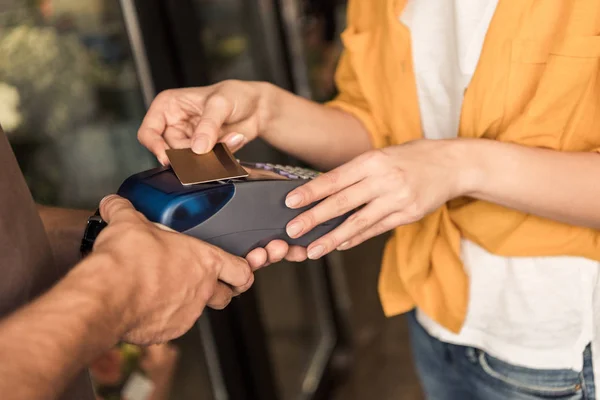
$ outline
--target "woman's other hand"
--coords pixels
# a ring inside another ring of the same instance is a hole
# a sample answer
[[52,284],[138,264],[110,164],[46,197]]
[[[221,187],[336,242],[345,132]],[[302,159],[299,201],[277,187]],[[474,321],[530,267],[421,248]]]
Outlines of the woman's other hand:
[[459,140],[420,140],[401,145],[370,151],[292,191],[287,197],[286,204],[291,208],[300,208],[324,200],[290,222],[287,227],[288,235],[293,238],[300,237],[322,223],[357,209],[342,225],[314,242],[307,248],[308,258],[317,259],[336,249],[343,250],[349,249],[371,238],[403,225],[416,222],[451,199],[464,195],[469,191],[474,178],[462,153]]

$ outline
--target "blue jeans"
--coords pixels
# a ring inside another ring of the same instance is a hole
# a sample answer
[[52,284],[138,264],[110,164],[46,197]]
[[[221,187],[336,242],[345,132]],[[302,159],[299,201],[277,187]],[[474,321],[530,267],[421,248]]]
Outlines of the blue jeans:
[[584,365],[582,373],[571,370],[537,370],[511,365],[496,358],[476,348],[454,345],[442,342],[429,335],[416,319],[415,313],[411,312],[408,316],[410,336],[414,361],[427,400],[467,400],[471,399],[484,400],[537,400],[542,399],[575,400],[595,400],[594,381],[591,353],[591,346],[587,347],[583,355]]

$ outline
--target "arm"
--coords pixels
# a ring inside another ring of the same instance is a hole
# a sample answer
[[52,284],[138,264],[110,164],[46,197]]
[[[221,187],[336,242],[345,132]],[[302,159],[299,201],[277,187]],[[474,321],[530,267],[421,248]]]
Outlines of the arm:
[[101,203],[101,214],[109,224],[99,235],[94,246],[94,252],[69,272],[63,280],[33,302],[0,321],[0,359],[5,360],[0,366],[0,393],[9,393],[14,400],[54,399],[62,392],[73,377],[100,354],[122,340],[141,345],[165,342],[185,333],[200,316],[205,306],[224,308],[232,297],[247,290],[253,284],[253,275],[247,263],[214,247],[190,237],[161,229],[147,220],[125,200],[116,196],[111,196]]
[[116,344],[118,339],[119,315],[124,305],[116,303],[113,299],[123,292],[119,282],[114,279],[112,274],[106,272],[111,269],[111,258],[107,257],[90,256],[79,267],[68,274],[66,278],[47,293],[32,303],[0,322],[0,359],[5,360],[0,366],[0,393],[11,393],[11,399],[52,399],[58,396],[75,375],[103,351]]
[[160,93],[150,107],[138,132],[139,141],[155,154],[163,165],[168,165],[165,149],[191,147],[198,155],[210,151],[218,141],[223,142],[234,152],[250,141],[260,136],[273,146],[321,168],[328,169],[341,164],[370,149],[371,145],[367,128],[354,116],[340,109],[324,106],[307,100],[267,83],[255,82],[226,81],[207,87],[170,90]]
[[270,106],[270,116],[264,130],[260,135],[264,140],[274,147],[292,156],[323,170],[328,170],[344,163],[372,148],[369,134],[361,121],[349,113],[333,107],[329,107],[310,101],[278,88],[271,87],[268,95]]
[[80,259],[80,254],[79,250],[88,217],[94,213],[87,210],[82,210],[64,209],[38,205],[38,212],[43,223],[54,255],[57,266],[66,272],[76,264]]
[[[267,83],[257,82],[226,81],[207,87],[177,89],[163,92],[153,101],[138,132],[139,141],[157,156],[163,166],[169,163],[165,149],[191,147],[194,152],[200,154],[210,151],[217,141],[223,142],[234,152],[259,136],[273,146],[321,169],[327,170],[342,164],[374,147],[380,148],[390,144],[384,126],[377,121],[359,83],[349,54],[344,52],[341,56],[335,75],[339,95],[327,106],[307,100]],[[357,23],[361,12],[354,2],[350,2],[348,19],[350,25]]]
[[335,249],[345,250],[399,226],[416,222],[448,201],[461,196],[468,196],[567,224],[600,229],[600,186],[594,184],[595,177],[600,175],[600,155],[593,153],[570,153],[481,139],[454,139],[450,140],[421,140],[366,153],[291,192],[286,201],[290,207],[299,208],[323,199],[321,203],[291,221],[287,228],[291,237],[302,236],[319,224],[363,206],[343,224],[308,247],[309,258],[318,258]]
[[595,179],[600,176],[600,157],[597,153],[565,152],[530,147],[487,140],[464,140],[453,143],[458,148],[458,152],[466,155],[466,163],[462,163],[457,166],[467,172],[471,177],[465,191],[469,196],[531,214],[574,225],[600,229],[600,185],[596,184]]
[[[342,50],[335,72],[335,82],[338,93],[334,100],[325,106],[300,98],[277,88],[274,95],[266,96],[270,100],[266,108],[267,122],[259,135],[271,145],[322,170],[328,170],[347,162],[359,155],[374,148],[381,148],[390,145],[387,128],[377,120],[373,112],[373,105],[365,94],[359,80],[351,55],[347,49]],[[365,9],[374,6],[367,1],[349,1],[347,5],[346,28],[350,31],[364,31],[373,21],[365,20]]]

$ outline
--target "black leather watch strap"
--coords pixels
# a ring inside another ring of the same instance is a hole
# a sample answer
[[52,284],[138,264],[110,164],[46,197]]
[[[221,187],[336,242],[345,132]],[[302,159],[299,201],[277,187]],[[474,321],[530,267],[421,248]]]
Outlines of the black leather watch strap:
[[99,210],[97,210],[93,216],[89,217],[80,248],[81,256],[84,257],[88,255],[92,250],[96,239],[99,234],[107,225],[100,215]]

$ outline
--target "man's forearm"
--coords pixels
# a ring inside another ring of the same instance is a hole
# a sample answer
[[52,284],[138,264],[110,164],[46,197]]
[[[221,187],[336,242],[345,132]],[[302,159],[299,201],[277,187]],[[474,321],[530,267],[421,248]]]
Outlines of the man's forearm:
[[66,278],[45,294],[29,305],[17,311],[0,322],[0,357],[3,361],[0,365],[0,393],[10,393],[10,398],[15,400],[52,399],[57,397],[71,380],[98,355],[117,343],[119,328],[114,321],[119,321],[120,307],[114,300],[119,299],[117,282],[106,282],[112,275],[106,271],[112,261],[109,257],[93,255],[68,274]]
[[271,113],[262,136],[268,143],[280,150],[323,170],[328,170],[338,166],[371,149],[372,145],[368,133],[362,124],[353,116],[343,111],[322,105],[305,99],[283,90],[275,87],[270,87],[268,95]]
[[65,273],[79,261],[80,257],[79,251],[82,237],[85,229],[87,218],[93,213],[88,210],[78,210],[57,208],[38,205],[38,210],[50,242],[57,266]]
[[532,214],[573,225],[600,228],[600,208],[598,204],[600,197],[600,186],[595,181],[600,174],[600,155],[596,153],[570,153],[529,147],[487,140],[458,140],[456,145],[463,146],[464,160],[468,160],[469,168],[473,173],[473,184],[469,194],[473,197]]

